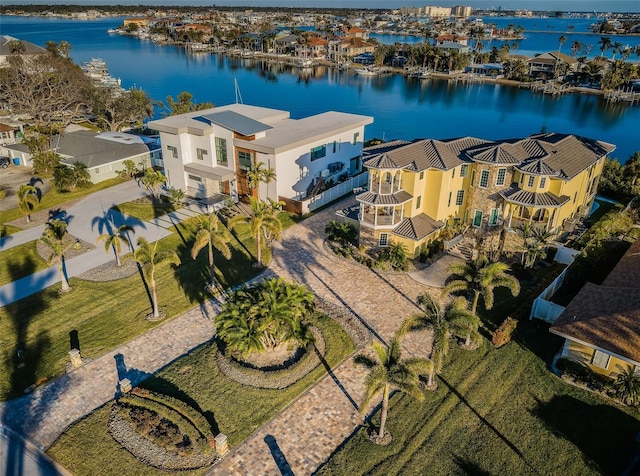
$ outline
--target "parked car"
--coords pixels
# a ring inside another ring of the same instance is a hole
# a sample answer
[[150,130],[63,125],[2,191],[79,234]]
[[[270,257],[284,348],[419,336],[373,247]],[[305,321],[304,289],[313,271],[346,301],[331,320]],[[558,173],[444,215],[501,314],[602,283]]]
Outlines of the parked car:
[[7,168],[11,163],[11,159],[8,157],[0,157],[0,167],[3,168]]

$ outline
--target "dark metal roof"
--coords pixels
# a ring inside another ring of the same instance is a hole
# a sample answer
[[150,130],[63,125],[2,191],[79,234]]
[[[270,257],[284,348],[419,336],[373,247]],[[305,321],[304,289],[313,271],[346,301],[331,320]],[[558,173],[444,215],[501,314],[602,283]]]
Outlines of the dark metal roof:
[[217,125],[241,134],[245,136],[250,136],[257,133],[271,129],[273,127],[232,111],[227,110],[196,117],[193,119],[202,120],[209,123]]
[[415,240],[421,240],[445,226],[444,222],[437,221],[425,214],[421,214],[410,218],[406,218],[399,223],[397,227],[393,229],[393,234],[399,236]]
[[356,200],[360,202],[376,205],[400,205],[410,200],[414,197],[403,189],[393,194],[380,194],[369,192],[362,193],[356,196]]
[[548,192],[542,193],[538,193],[522,190],[517,186],[513,186],[499,193],[506,201],[521,205],[548,208],[555,208],[559,207],[565,203],[570,199],[568,196],[563,196],[559,197],[552,193]]

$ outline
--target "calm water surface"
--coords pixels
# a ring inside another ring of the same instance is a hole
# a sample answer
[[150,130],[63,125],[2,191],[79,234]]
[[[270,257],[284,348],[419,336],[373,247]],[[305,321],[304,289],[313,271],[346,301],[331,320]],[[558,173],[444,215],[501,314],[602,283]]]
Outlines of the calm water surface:
[[220,105],[235,102],[234,79],[237,79],[245,103],[288,110],[297,118],[332,110],[370,115],[375,118],[375,123],[367,127],[367,137],[414,139],[419,137],[446,138],[470,135],[491,139],[518,137],[546,130],[578,134],[614,143],[618,148],[613,155],[624,161],[635,151],[640,150],[640,107],[610,104],[595,96],[577,95],[551,97],[512,87],[488,85],[464,85],[435,80],[424,81],[395,75],[375,77],[361,77],[352,73],[321,67],[303,71],[255,60],[244,60],[200,53],[192,56],[179,47],[157,46],[150,42],[117,35],[109,35],[106,31],[122,22],[119,18],[84,21],[15,17],[0,17],[0,33],[12,35],[43,46],[46,41],[68,41],[73,45],[72,56],[78,64],[99,56],[106,61],[113,76],[121,78],[124,87],[140,86],[154,99],[161,100],[185,90],[191,91],[197,101],[210,101]]

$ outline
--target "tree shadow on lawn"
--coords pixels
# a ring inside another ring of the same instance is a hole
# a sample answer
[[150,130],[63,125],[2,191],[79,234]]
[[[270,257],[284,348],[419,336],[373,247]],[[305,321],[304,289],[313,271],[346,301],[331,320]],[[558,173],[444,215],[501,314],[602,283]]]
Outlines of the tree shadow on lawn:
[[582,451],[585,462],[597,471],[607,474],[620,474],[633,457],[636,450],[635,438],[640,428],[640,422],[636,419],[612,405],[599,404],[593,405],[568,395],[554,396],[548,403],[536,399],[537,405],[532,411],[533,415],[537,417],[555,434],[568,440],[574,444]]
[[212,411],[203,411],[198,403],[186,393],[173,383],[159,376],[153,375],[148,378],[138,386],[157,393],[171,396],[185,403],[204,415],[209,424],[214,435],[218,435],[220,431],[218,424]]

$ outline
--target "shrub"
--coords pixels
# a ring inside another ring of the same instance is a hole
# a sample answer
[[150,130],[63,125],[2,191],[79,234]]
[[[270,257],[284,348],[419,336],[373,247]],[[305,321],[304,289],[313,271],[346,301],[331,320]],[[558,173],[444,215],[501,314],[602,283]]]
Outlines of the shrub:
[[513,333],[517,327],[518,321],[511,317],[507,317],[502,323],[498,329],[493,333],[492,340],[492,344],[497,347],[501,347],[511,341]]

